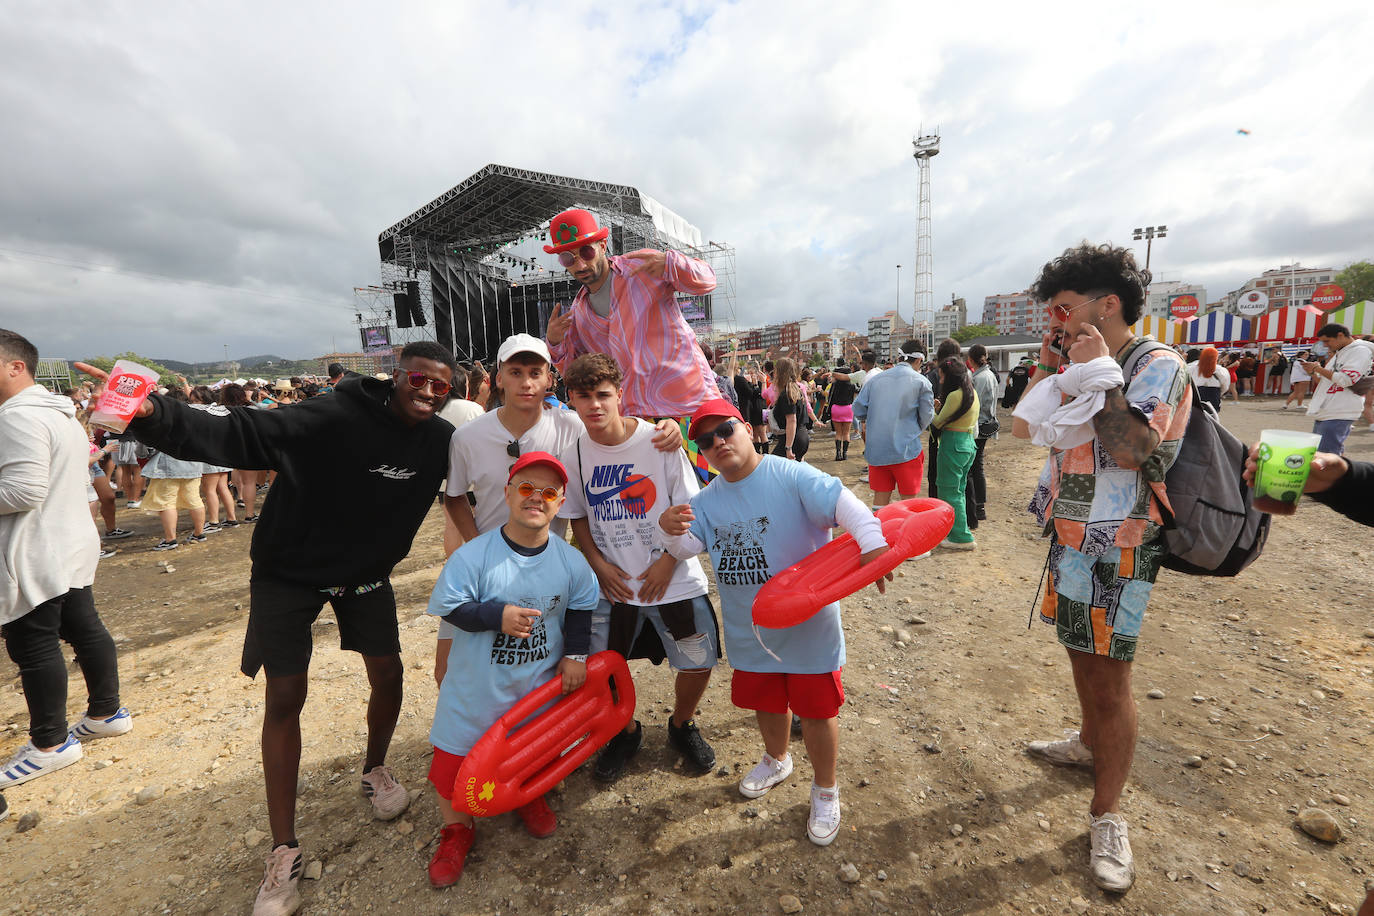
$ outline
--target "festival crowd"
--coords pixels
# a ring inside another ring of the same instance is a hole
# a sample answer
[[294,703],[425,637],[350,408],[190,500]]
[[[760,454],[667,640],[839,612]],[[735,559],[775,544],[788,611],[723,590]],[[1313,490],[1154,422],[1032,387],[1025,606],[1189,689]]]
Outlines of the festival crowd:
[[[1050,449],[1028,506],[1049,541],[1040,611],[1069,655],[1082,725],[1063,739],[1030,741],[1031,755],[1091,771],[1089,872],[1100,888],[1124,894],[1136,877],[1122,799],[1138,733],[1130,675],[1171,509],[1165,479],[1189,424],[1193,385],[1215,409],[1232,381],[1214,349],[1191,359],[1132,334],[1150,277],[1124,248],[1082,244],[1045,265],[1032,289],[1054,317],[1037,356],[999,380],[983,347],[944,340],[931,355],[912,339],[887,366],[868,351],[817,369],[784,357],[757,365],[700,346],[673,298],[714,289],[711,267],[673,250],[608,254],[606,228],[577,208],[554,217],[546,247],[582,286],[572,303],[554,310],[542,338],[518,333],[502,342],[490,373],[430,341],[407,344],[390,376],[357,376],[331,366],[328,381],[192,387],[179,380],[147,398],[125,432],[109,435],[88,423],[106,373],[79,363],[92,381],[60,398],[34,383],[37,349],[18,333],[0,329],[0,548],[10,568],[0,587],[0,622],[30,710],[30,738],[0,771],[1,791],[80,761],[85,743],[130,733],[134,717],[120,701],[117,652],[91,597],[99,559],[132,534],[115,523],[116,500],[159,516],[158,552],[203,544],[213,532],[252,523],[250,603],[240,671],[266,675],[262,757],[272,847],[252,911],[263,916],[296,912],[303,859],[296,832],[296,800],[314,618],[330,603],[342,648],[361,654],[369,691],[359,788],[379,820],[398,818],[412,799],[385,759],[404,700],[397,615],[390,577],[441,492],[447,557],[427,607],[439,619],[429,774],[443,826],[427,874],[435,888],[456,884],[476,839],[475,798],[459,797],[463,764],[500,717],[537,686],[557,678],[565,695],[587,682],[589,657],[608,651],[672,668],[665,739],[690,773],[710,773],[717,758],[695,715],[720,658],[729,657],[731,702],[756,714],[760,758],[737,785],[746,799],[777,790],[797,766],[790,745],[799,737],[812,772],[805,837],[823,847],[840,835],[840,713],[846,650],[838,602],[789,626],[760,631],[751,618],[756,595],[773,576],[825,546],[838,526],[855,538],[863,566],[889,551],[874,509],[922,494],[949,504],[954,524],[935,549],[975,551],[974,530],[988,520],[984,451],[1001,430],[996,406],[1015,407],[1011,432]],[[1307,487],[1321,501],[1369,525],[1371,467],[1339,456],[1365,397],[1349,390],[1370,375],[1371,351],[1334,324],[1319,333],[1329,359],[1302,361],[1323,443]],[[818,430],[829,426],[839,464],[861,440],[873,506],[806,459]],[[600,749],[591,777],[612,784],[631,764],[651,723],[633,719]],[[73,646],[88,691],[86,715],[69,727],[61,639]],[[541,796],[515,808],[523,828],[536,839],[555,833],[559,817]],[[179,512],[189,513],[190,534],[178,533]]]

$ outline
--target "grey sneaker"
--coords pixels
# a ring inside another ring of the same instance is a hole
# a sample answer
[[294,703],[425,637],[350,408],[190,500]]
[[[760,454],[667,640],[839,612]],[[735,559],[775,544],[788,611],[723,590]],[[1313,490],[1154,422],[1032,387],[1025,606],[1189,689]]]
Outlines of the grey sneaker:
[[840,805],[838,787],[824,788],[812,784],[810,811],[807,826],[807,837],[813,843],[820,846],[827,846],[836,838],[840,823]]
[[1107,891],[1123,893],[1132,887],[1135,877],[1134,862],[1126,822],[1119,814],[1109,812],[1099,817],[1090,819],[1091,841],[1091,855],[1090,862],[1093,879],[1098,887]]
[[382,820],[391,820],[403,813],[409,805],[409,796],[405,789],[398,783],[389,767],[384,765],[375,767],[361,778],[362,791],[372,802],[375,817]]
[[739,782],[739,791],[745,798],[757,798],[763,796],[773,787],[784,780],[793,772],[793,762],[790,754],[781,760],[776,760],[765,752],[760,762]]
[[1034,741],[1028,744],[1026,750],[1028,754],[1062,766],[1073,766],[1092,769],[1094,764],[1093,751],[1081,742],[1079,731],[1067,731],[1065,739],[1054,741]]
[[302,902],[298,888],[303,863],[300,849],[282,845],[275,848],[265,859],[266,871],[254,903],[253,916],[288,916],[297,912]]

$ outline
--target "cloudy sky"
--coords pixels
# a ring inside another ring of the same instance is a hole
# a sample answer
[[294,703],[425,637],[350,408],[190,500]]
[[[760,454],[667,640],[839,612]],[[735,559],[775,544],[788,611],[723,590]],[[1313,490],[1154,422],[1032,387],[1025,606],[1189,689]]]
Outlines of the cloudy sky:
[[1205,284],[1212,299],[1280,262],[1337,267],[1374,254],[1374,71],[1362,57],[1374,43],[1374,21],[1363,3],[1244,3],[853,3],[804,0],[593,4],[527,2],[90,4],[46,1],[7,4],[0,32],[0,324],[27,333],[44,354],[71,358],[133,350],[155,357],[205,360],[269,352],[299,359],[357,345],[352,287],[378,281],[377,233],[489,162],[634,185],[738,250],[737,319],[744,326],[813,314],[826,326],[860,327],[868,315],[913,303],[917,172],[909,141],[920,125],[940,127],[943,152],[933,161],[935,300],[1022,290],[1047,258],[1082,238],[1128,242],[1133,226],[1168,223],[1171,235],[1153,249],[1156,276]]

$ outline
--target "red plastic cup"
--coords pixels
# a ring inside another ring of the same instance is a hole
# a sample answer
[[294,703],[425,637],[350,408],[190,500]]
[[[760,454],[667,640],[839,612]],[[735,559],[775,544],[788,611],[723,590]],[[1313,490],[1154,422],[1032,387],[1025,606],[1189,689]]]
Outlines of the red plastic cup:
[[106,382],[104,393],[89,418],[90,425],[115,433],[123,433],[140,407],[157,385],[159,374],[133,361],[120,360],[115,363]]

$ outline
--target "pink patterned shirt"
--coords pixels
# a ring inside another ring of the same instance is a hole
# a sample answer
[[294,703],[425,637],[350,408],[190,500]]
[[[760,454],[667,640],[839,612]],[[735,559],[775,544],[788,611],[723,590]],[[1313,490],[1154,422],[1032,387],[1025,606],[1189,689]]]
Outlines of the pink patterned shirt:
[[588,353],[603,352],[615,360],[624,375],[622,413],[627,416],[652,417],[688,417],[703,400],[720,396],[715,377],[673,295],[677,291],[702,296],[717,287],[714,272],[708,264],[668,249],[662,279],[645,272],[630,274],[631,262],[619,256],[610,256],[611,310],[608,318],[599,317],[590,305],[588,290],[584,287],[578,293],[571,306],[573,321],[560,345],[550,344],[550,352],[559,371],[564,373],[575,357]]

